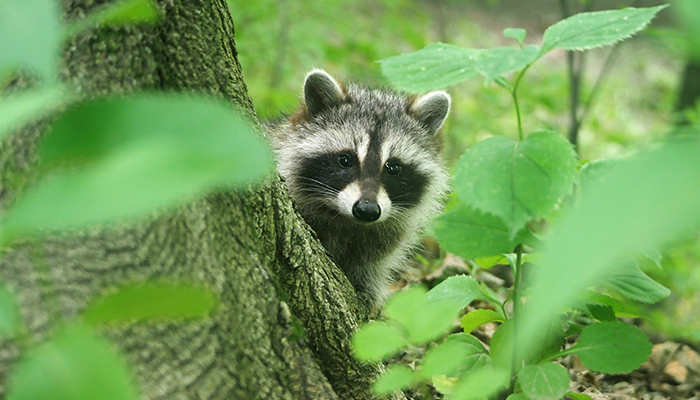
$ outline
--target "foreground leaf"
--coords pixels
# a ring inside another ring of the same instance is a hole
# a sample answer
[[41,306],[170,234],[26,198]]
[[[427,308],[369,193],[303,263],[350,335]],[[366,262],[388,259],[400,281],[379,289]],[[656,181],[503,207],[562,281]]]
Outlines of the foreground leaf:
[[629,262],[616,269],[614,273],[600,283],[616,291],[623,296],[629,299],[649,304],[655,303],[669,296],[671,291],[642,272],[636,264]]
[[372,386],[372,391],[378,395],[388,394],[394,391],[408,388],[415,380],[417,376],[416,372],[409,367],[403,364],[397,364],[389,367],[385,373],[378,378],[376,382]]
[[17,68],[28,68],[37,72],[46,78],[53,78],[56,74],[61,42],[63,38],[63,27],[60,22],[61,11],[57,2],[53,0],[21,0],[17,1],[0,1],[0,79],[10,70]]
[[578,343],[564,352],[577,354],[586,367],[599,372],[615,374],[628,373],[637,368],[647,360],[653,347],[646,335],[638,327],[614,320],[613,322],[601,322],[592,324],[583,329]]
[[434,223],[434,230],[436,238],[444,249],[465,259],[471,259],[492,256],[510,252],[520,243],[529,243],[533,242],[531,233],[526,229],[522,229],[515,238],[510,238],[509,230],[504,222],[494,215],[478,211],[460,202],[438,217]]
[[477,370],[485,366],[490,363],[490,356],[480,341],[471,335],[464,333],[449,335],[443,343],[436,347],[429,349],[424,356],[423,367],[420,372],[423,377],[428,378],[439,375],[444,375],[450,377],[458,377],[473,370]]
[[28,190],[10,210],[6,221],[4,234],[15,235],[36,230],[81,226],[140,217],[159,207],[171,206],[205,191],[218,187],[245,185],[266,175],[273,165],[266,145],[230,106],[212,100],[183,95],[152,94],[137,97],[107,100],[86,104],[64,115],[47,137],[41,152],[45,164],[83,166],[82,171],[51,175]]
[[667,5],[649,8],[630,8],[619,10],[592,12],[577,14],[551,26],[545,31],[543,39],[542,54],[555,48],[567,50],[585,50],[613,44],[623,40],[644,29],[659,11],[667,7]]
[[476,64],[476,56],[480,50],[467,49],[445,43],[433,43],[418,51],[380,60],[383,75],[395,88],[415,93],[423,93],[431,90],[442,89],[477,75]]
[[505,318],[500,314],[494,311],[486,309],[480,309],[469,312],[462,317],[461,321],[461,325],[465,332],[469,333],[473,331],[485,323],[490,322],[504,322]]
[[514,237],[524,226],[526,222],[534,218],[544,217],[562,197],[570,193],[576,172],[576,157],[570,144],[555,132],[539,132],[529,135],[524,141],[518,142],[500,136],[492,137],[477,143],[464,154],[459,161],[455,171],[454,186],[460,200],[481,211],[496,215],[505,222],[510,237]]
[[518,382],[524,394],[531,400],[558,400],[566,393],[569,387],[569,376],[567,370],[559,364],[550,362],[527,365],[518,373]]
[[191,318],[200,318],[212,314],[216,307],[218,302],[216,295],[211,290],[190,284],[144,283],[121,287],[116,292],[105,295],[94,302],[83,314],[83,320],[92,325],[117,322],[141,321],[154,319]]
[[11,338],[20,330],[20,321],[18,309],[14,294],[10,291],[6,284],[0,281],[0,338]]
[[464,307],[462,303],[465,295],[464,291],[457,293],[452,291],[437,299],[432,299],[421,286],[413,286],[409,290],[399,292],[390,298],[385,307],[385,313],[388,318],[398,323],[409,342],[416,345],[421,345],[445,334],[451,327],[459,311]]
[[609,174],[604,182],[592,183],[587,195],[582,196],[579,206],[567,214],[554,229],[542,254],[533,278],[534,285],[528,296],[529,301],[523,315],[523,335],[518,338],[520,347],[530,347],[548,320],[553,320],[558,309],[571,303],[578,293],[612,274],[622,261],[634,256],[640,248],[658,246],[697,231],[700,225],[700,140],[696,137],[676,137],[664,145],[620,165]]
[[508,370],[487,366],[478,370],[468,373],[457,385],[446,399],[449,400],[474,400],[488,397],[499,392],[508,385],[510,374]]
[[70,96],[65,93],[65,88],[57,85],[45,85],[36,89],[32,89],[20,92],[4,98],[0,99],[0,114],[2,117],[0,120],[0,137],[13,132],[16,129],[26,124],[55,110],[65,102],[70,101]]
[[374,321],[362,325],[352,338],[353,349],[357,358],[366,361],[380,361],[396,353],[409,344],[401,333],[394,328],[384,322],[378,321]]
[[105,341],[97,337],[88,329],[79,325],[71,325],[47,342],[32,350],[26,357],[19,361],[9,387],[7,400],[32,400],[41,399],[64,400],[137,400],[136,390],[130,374],[124,362]]

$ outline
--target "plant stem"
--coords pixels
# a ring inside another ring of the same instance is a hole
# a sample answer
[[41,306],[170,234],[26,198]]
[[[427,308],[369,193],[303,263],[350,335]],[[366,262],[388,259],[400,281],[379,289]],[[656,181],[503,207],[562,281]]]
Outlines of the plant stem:
[[516,79],[511,93],[514,103],[516,112],[518,127],[519,140],[523,140],[524,138],[521,115],[519,104],[517,96],[517,90],[519,86],[521,80],[525,73],[529,67],[529,65],[522,70]]
[[513,350],[511,368],[511,381],[509,391],[512,392],[515,382],[516,375],[518,371],[518,365],[519,361],[518,356],[518,339],[519,328],[522,311],[521,292],[520,294],[522,279],[522,255],[523,245],[519,244],[516,248],[516,260],[514,272],[513,301]]

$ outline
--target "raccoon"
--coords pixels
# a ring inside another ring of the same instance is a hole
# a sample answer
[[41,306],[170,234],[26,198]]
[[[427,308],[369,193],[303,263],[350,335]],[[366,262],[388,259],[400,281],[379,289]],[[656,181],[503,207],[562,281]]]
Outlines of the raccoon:
[[388,285],[395,271],[401,269],[416,248],[423,230],[432,217],[441,210],[448,187],[448,176],[441,159],[441,141],[437,134],[449,112],[451,99],[445,91],[435,91],[420,97],[410,97],[385,89],[372,88],[355,84],[344,86],[324,71],[316,69],[307,74],[303,87],[303,100],[298,112],[285,121],[268,126],[279,169],[300,214],[313,229],[332,259],[344,272],[356,291],[367,294],[376,307],[386,299]]

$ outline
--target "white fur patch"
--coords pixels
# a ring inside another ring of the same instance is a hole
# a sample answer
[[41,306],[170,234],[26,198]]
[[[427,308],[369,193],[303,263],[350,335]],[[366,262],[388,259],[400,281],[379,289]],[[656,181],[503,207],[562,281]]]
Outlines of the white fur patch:
[[360,199],[361,195],[361,190],[359,185],[356,181],[347,186],[338,194],[337,199],[337,206],[341,213],[349,217],[353,217],[352,210],[355,203]]
[[386,192],[383,187],[380,187],[377,196],[377,202],[380,208],[381,212],[380,217],[377,221],[383,221],[387,219],[391,214],[392,210],[392,206],[390,198]]

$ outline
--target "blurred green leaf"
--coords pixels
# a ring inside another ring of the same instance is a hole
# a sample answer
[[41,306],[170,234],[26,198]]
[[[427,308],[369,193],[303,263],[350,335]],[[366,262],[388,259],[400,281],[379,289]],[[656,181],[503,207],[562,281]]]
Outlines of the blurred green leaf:
[[524,45],[524,41],[526,37],[526,31],[525,29],[517,28],[508,28],[504,29],[503,34],[505,37],[512,38],[518,41],[518,43],[522,46]]
[[379,361],[388,357],[396,353],[409,344],[401,333],[391,326],[384,322],[378,321],[372,321],[361,326],[352,338],[352,342],[355,354],[358,359],[366,361]]
[[109,5],[105,8],[90,14],[83,18],[71,24],[68,28],[68,35],[73,36],[95,26],[117,26],[143,23],[152,24],[158,21],[160,13],[152,0],[123,0]]
[[617,159],[605,159],[601,160],[597,160],[588,162],[581,167],[579,175],[579,180],[582,193],[587,193],[591,184],[605,180],[607,175],[609,175],[616,167],[625,162],[625,160]]
[[[546,359],[552,355],[559,353],[564,343],[564,331],[560,321],[548,321],[548,326],[538,332],[538,340],[528,347],[518,347],[517,354],[513,351],[514,339],[513,335],[514,325],[514,319],[510,318],[500,325],[494,334],[490,343],[490,352],[492,361],[495,366],[510,370],[514,354],[519,361],[517,365],[536,363]],[[518,330],[517,337],[525,333],[522,328],[524,321],[518,321]]]
[[580,293],[577,297],[589,304],[597,304],[610,306],[618,317],[637,318],[642,317],[642,311],[638,309],[635,305],[627,303],[609,296],[598,293],[588,290],[587,290]]
[[496,393],[500,392],[503,388],[508,386],[510,375],[509,370],[497,368],[491,366],[487,366],[470,373],[464,376],[446,399],[447,400],[474,400],[489,397]]
[[554,320],[558,308],[570,303],[580,292],[614,273],[623,260],[628,259],[640,249],[659,246],[698,230],[700,221],[700,138],[696,137],[674,137],[664,145],[621,164],[602,182],[592,184],[588,194],[583,196],[577,208],[568,213],[553,230],[547,248],[542,254],[533,280],[534,284],[528,296],[529,300],[523,319],[523,335],[518,338],[520,346],[531,346],[547,320]]
[[486,77],[487,81],[491,81],[507,73],[520,70],[526,67],[536,60],[540,50],[538,46],[531,45],[521,49],[509,48],[505,47],[482,50],[476,55],[476,68],[479,73]]
[[614,273],[601,281],[601,284],[614,290],[626,298],[644,303],[651,304],[655,303],[669,296],[671,292],[669,289],[658,283],[641,271],[635,263],[628,262],[617,268]]
[[0,99],[0,114],[2,117],[0,120],[0,137],[11,133],[16,129],[38,118],[46,115],[60,106],[70,101],[71,97],[66,94],[64,87],[57,85],[44,85],[35,89],[31,89],[14,94]]
[[397,390],[408,388],[413,383],[417,377],[417,373],[407,366],[403,364],[397,364],[389,367],[385,373],[378,377],[377,381],[373,384],[372,389],[373,392],[378,395],[387,394]]
[[92,325],[119,322],[139,321],[152,319],[193,318],[205,317],[212,314],[216,307],[218,302],[216,294],[209,289],[191,284],[159,283],[147,282],[120,287],[115,292],[104,295],[87,308],[82,316],[85,322]]
[[504,322],[505,318],[500,314],[492,310],[486,309],[479,309],[477,310],[471,311],[464,315],[461,319],[461,325],[465,332],[469,333],[473,331],[483,324],[489,322]]
[[434,233],[440,244],[444,249],[465,259],[470,259],[497,255],[503,253],[512,252],[518,243],[533,243],[532,235],[527,229],[523,229],[511,240],[508,229],[503,221],[494,215],[478,211],[460,202],[453,207],[439,216],[434,223]]
[[570,144],[564,139],[554,132],[538,132],[530,135],[523,141],[517,142],[501,136],[492,137],[481,141],[470,148],[461,158],[455,170],[454,186],[460,200],[483,212],[494,214],[505,222],[510,236],[514,238],[529,220],[545,216],[562,197],[570,193],[576,172],[576,157]]
[[418,51],[380,60],[383,75],[392,85],[399,89],[415,93],[427,92],[431,90],[442,89],[475,76],[478,72],[476,68],[476,57],[480,50],[467,49],[445,43],[433,43]]
[[30,351],[27,356],[19,361],[8,387],[7,400],[30,400],[43,399],[66,400],[137,400],[137,394],[131,375],[122,359],[116,353],[103,339],[97,337],[87,328],[76,324],[68,326],[53,338]]
[[646,8],[627,8],[622,10],[602,11],[576,14],[549,27],[544,33],[542,49],[542,54],[555,48],[569,50],[585,50],[613,44],[628,38],[646,27],[658,12],[668,6],[666,5],[656,7]]
[[628,373],[637,368],[643,363],[647,361],[653,347],[646,335],[636,326],[616,321],[595,323],[584,328],[577,344],[566,350],[566,354],[572,353],[577,354],[586,367],[599,372],[615,374]]
[[21,0],[11,1],[7,0],[0,3],[0,79],[9,71],[18,68],[29,68],[39,73],[45,78],[53,78],[57,73],[57,65],[64,28],[61,23],[61,12],[58,1],[50,0]]
[[565,394],[565,395],[572,398],[574,400],[593,400],[591,397],[585,394],[579,393],[575,393],[569,392]]
[[424,357],[422,370],[420,372],[423,377],[428,378],[439,375],[444,375],[452,377],[457,377],[465,374],[472,370],[480,369],[490,363],[490,356],[479,340],[472,336],[466,333],[459,333],[448,336],[443,343],[428,350]]
[[0,281],[0,338],[5,338],[12,337],[20,330],[20,319],[18,307],[14,294],[10,291],[8,286],[4,282]]
[[518,382],[524,394],[531,400],[559,400],[567,391],[570,383],[568,372],[564,367],[559,364],[550,362],[539,364],[533,364],[524,366],[518,375]]
[[228,105],[210,100],[186,95],[149,94],[137,97],[105,100],[86,104],[69,112],[60,119],[47,137],[41,150],[42,158],[46,164],[85,166],[81,171],[50,175],[28,191],[11,209],[5,222],[5,239],[14,235],[43,228],[49,229],[100,223],[143,216],[159,207],[167,207],[217,187],[234,186],[240,187],[263,177],[270,171],[272,164],[266,144],[240,116]]
[[455,311],[458,312],[475,300],[480,299],[486,300],[486,297],[473,277],[464,275],[450,276],[442,282],[431,289],[427,295],[430,304],[445,303],[450,304]]
[[697,0],[673,0],[671,9],[680,26],[680,30],[683,36],[688,43],[689,57],[695,59],[700,59],[700,9],[698,6]]
[[418,345],[423,344],[440,336],[447,332],[456,318],[457,314],[462,307],[458,302],[462,299],[448,298],[443,298],[438,301],[432,301],[426,293],[425,288],[416,285],[408,290],[399,292],[390,298],[385,307],[385,316],[399,323],[410,343]]

